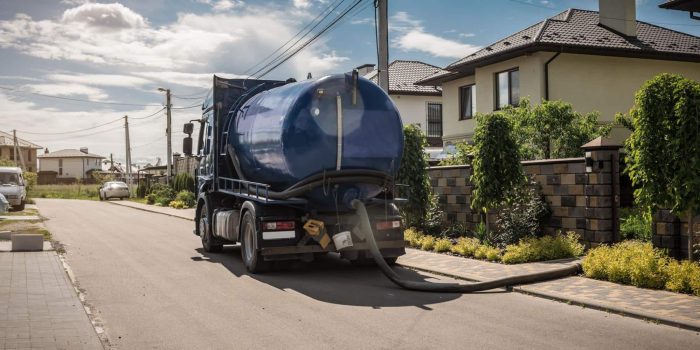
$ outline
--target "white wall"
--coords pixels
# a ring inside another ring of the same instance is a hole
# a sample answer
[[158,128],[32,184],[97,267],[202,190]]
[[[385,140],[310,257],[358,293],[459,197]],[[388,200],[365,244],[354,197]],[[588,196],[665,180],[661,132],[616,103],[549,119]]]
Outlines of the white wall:
[[[101,169],[101,160],[97,158],[79,158],[61,158],[63,161],[63,169],[62,174],[57,175],[58,178],[78,178],[76,179],[86,178],[86,172],[92,169]],[[44,158],[46,159],[39,158],[39,171],[52,171],[59,172],[59,158]]]
[[[427,102],[433,102],[442,103],[442,97],[440,96],[401,95],[393,95],[389,95],[398,109],[404,125],[415,124],[419,124],[422,130],[427,133]],[[443,134],[445,130],[444,117],[444,105],[443,108]]]

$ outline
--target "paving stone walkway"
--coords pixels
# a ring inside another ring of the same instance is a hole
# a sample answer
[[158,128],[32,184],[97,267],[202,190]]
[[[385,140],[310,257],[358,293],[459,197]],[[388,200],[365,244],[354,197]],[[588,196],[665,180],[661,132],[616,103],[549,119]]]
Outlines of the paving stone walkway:
[[[667,324],[700,331],[700,297],[664,291],[646,289],[623,285],[576,276],[567,278],[514,287],[514,291],[521,292],[614,312]],[[574,259],[535,263],[507,265],[410,249],[406,249],[407,254],[398,259],[398,263],[404,266],[468,280],[479,281],[541,271],[561,267],[566,264],[575,263]]]
[[13,253],[7,252],[0,253],[0,349],[103,349],[102,345],[87,315],[60,262],[58,255],[53,251]]
[[167,207],[161,207],[153,205],[149,205],[130,201],[110,201],[107,203],[129,207],[136,209],[157,213],[167,215],[184,219],[194,221],[195,213],[195,209],[178,209]]

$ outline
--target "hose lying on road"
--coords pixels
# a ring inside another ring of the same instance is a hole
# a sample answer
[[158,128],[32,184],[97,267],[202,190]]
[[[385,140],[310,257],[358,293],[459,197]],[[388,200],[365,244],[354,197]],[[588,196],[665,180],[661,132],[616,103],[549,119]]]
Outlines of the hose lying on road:
[[360,229],[366,233],[366,240],[368,244],[370,252],[377,265],[383,273],[394,283],[403,288],[416,291],[439,292],[466,293],[481,291],[522,284],[531,283],[560,278],[572,275],[577,273],[581,270],[581,265],[577,263],[566,267],[547,271],[514,276],[493,280],[466,284],[450,283],[436,283],[416,281],[410,281],[401,279],[397,273],[393,271],[383,258],[375,240],[371,224],[364,203],[356,199],[351,202],[352,206],[356,211],[360,219]]

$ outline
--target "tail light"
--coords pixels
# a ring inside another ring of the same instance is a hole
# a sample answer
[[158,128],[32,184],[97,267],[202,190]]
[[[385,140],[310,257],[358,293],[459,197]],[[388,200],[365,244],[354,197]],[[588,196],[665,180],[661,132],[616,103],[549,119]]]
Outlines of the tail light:
[[270,222],[264,222],[263,225],[263,230],[266,231],[277,231],[294,230],[295,226],[295,222],[293,221],[274,221]]
[[401,227],[401,221],[399,220],[395,220],[391,221],[381,221],[376,223],[376,229],[379,230],[386,230],[397,229]]

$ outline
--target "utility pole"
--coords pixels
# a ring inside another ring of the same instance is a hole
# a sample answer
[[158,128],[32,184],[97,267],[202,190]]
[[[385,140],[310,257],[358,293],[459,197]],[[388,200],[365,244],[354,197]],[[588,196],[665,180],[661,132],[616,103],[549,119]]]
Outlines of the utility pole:
[[167,153],[166,157],[167,159],[166,181],[167,185],[171,183],[172,167],[172,143],[171,106],[171,93],[170,89],[159,88],[158,90],[166,92],[166,104],[167,120],[166,124],[167,148]]
[[389,83],[388,60],[388,3],[387,5],[388,0],[377,0],[378,14],[378,77],[379,85],[388,95],[389,91]]
[[14,161],[17,162],[18,152],[20,161],[19,164],[23,171],[25,171],[25,165],[22,153],[21,152],[16,134],[16,130],[13,129],[13,133],[14,153]]
[[132,182],[131,165],[131,158],[130,139],[129,135],[128,116],[124,116],[125,126],[125,135],[126,157],[126,170],[127,182],[130,186]]

